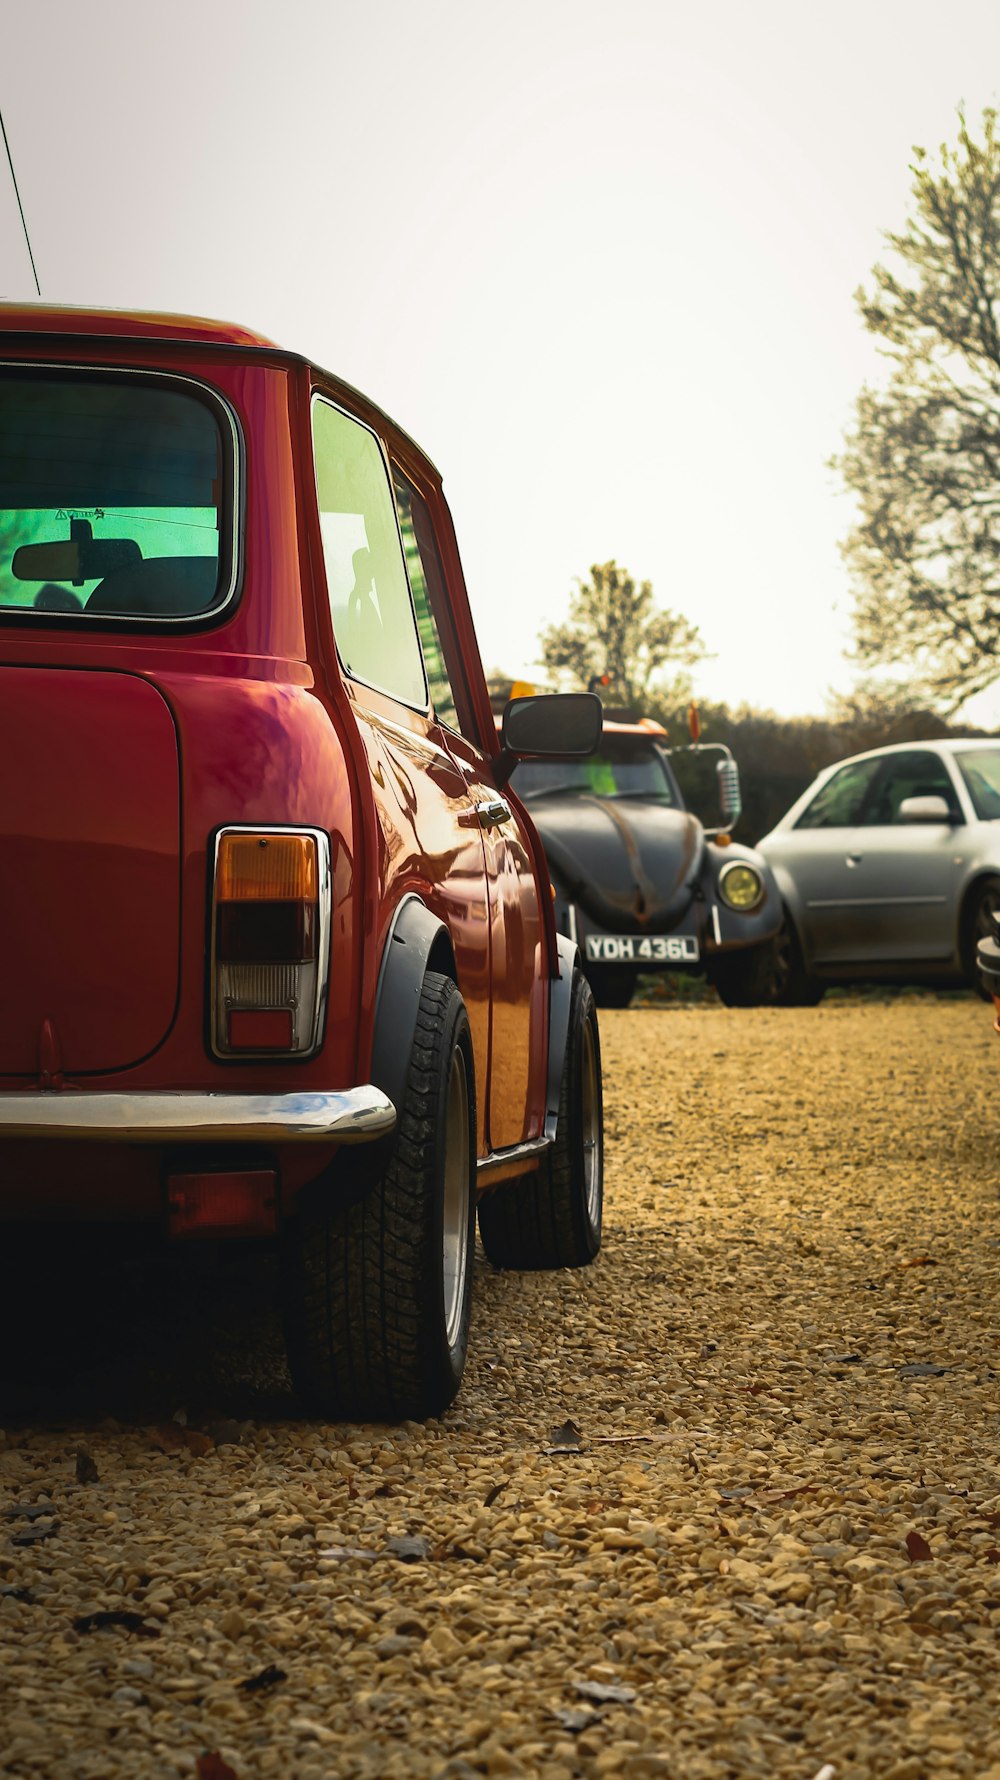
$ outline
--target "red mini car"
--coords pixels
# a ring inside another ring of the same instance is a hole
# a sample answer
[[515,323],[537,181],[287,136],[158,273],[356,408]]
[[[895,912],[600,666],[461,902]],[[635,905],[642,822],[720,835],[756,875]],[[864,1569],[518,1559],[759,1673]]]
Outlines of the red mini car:
[[497,738],[441,478],[414,443],[369,402],[317,367],[242,329],[193,319],[0,305],[0,726],[5,767],[0,815],[7,959],[0,995],[0,1217],[159,1221],[170,1238],[272,1236],[282,1243],[289,1366],[302,1397],[325,1414],[386,1419],[439,1413],[459,1388],[467,1345],[476,1205],[486,1255],[500,1267],[580,1266],[597,1253],[602,1225],[602,1121],[599,1040],[592,999],[572,945],[556,933],[548,871],[535,828],[506,782],[518,757],[584,755],[598,742],[601,704],[589,695],[513,700]]

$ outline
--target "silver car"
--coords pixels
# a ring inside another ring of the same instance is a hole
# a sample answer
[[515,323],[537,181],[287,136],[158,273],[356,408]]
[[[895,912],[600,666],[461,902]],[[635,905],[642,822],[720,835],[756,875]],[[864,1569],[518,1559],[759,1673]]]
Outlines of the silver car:
[[951,740],[897,745],[862,754],[826,768],[758,846],[771,866],[783,898],[786,923],[762,965],[756,1000],[796,1006],[815,1003],[830,983],[873,981],[959,985],[964,982],[985,993],[976,964],[976,942],[991,932],[990,909],[1000,908],[1000,741]]

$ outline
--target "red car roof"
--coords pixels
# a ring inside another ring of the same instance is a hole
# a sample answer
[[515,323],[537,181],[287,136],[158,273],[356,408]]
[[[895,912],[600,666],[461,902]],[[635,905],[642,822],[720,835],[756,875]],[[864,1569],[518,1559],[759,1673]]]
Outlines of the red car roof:
[[237,324],[189,316],[121,310],[97,310],[57,305],[0,303],[0,332],[8,331],[144,338],[251,347],[273,348],[273,342],[252,330]]

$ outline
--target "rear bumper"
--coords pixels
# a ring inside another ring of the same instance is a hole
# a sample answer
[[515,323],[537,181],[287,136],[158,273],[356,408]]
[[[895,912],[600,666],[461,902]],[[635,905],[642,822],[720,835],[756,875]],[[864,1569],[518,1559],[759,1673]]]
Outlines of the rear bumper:
[[392,1102],[376,1087],[365,1086],[339,1093],[293,1093],[270,1095],[176,1091],[137,1093],[93,1092],[75,1089],[0,1094],[0,1139],[68,1140],[152,1145],[186,1143],[354,1143],[370,1141],[393,1131],[397,1118]]

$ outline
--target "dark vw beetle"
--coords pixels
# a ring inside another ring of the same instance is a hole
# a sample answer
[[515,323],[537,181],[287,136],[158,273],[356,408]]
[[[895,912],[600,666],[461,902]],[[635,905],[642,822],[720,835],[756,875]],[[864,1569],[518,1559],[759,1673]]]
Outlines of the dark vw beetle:
[[[542,839],[553,880],[557,928],[577,946],[598,1005],[627,1006],[641,972],[682,971],[708,975],[726,1005],[744,1005],[755,998],[757,982],[781,922],[781,903],[772,874],[759,854],[730,840],[728,830],[740,813],[739,773],[729,750],[713,744],[670,751],[666,731],[652,720],[611,720],[606,715],[601,749],[584,762],[521,761],[512,775],[511,786],[525,802]],[[697,756],[698,766],[715,757],[721,826],[706,829],[686,805],[670,758],[676,751]]]

